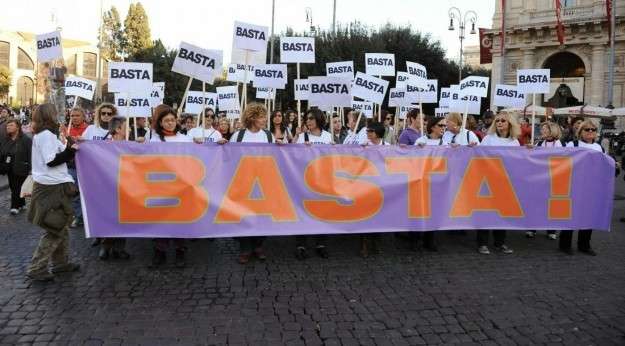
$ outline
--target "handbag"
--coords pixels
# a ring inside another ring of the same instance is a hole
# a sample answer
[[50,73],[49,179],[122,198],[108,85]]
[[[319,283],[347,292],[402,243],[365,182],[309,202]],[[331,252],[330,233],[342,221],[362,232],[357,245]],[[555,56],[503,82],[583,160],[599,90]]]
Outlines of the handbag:
[[10,172],[12,167],[11,163],[13,158],[9,155],[0,155],[0,175],[6,175]]
[[32,175],[28,175],[21,187],[20,193],[20,197],[22,198],[29,197],[32,195],[33,185],[33,180]]

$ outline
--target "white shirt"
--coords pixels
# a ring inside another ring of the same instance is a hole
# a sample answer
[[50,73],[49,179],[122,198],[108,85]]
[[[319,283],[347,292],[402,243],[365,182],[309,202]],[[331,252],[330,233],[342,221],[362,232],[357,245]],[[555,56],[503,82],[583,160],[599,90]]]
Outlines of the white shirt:
[[66,146],[49,130],[45,130],[33,136],[32,153],[32,173],[33,181],[45,185],[55,185],[68,182],[74,182],[65,163],[52,167],[46,165],[53,160],[57,154],[63,152]]
[[[165,141],[163,142],[193,142],[192,138],[178,132],[175,136],[164,136]],[[150,138],[150,142],[162,142],[159,135],[155,133],[154,133],[152,137]]]
[[480,145],[489,146],[520,146],[520,144],[518,140],[513,138],[504,138],[500,137],[496,134],[490,134],[485,136]]
[[[309,132],[308,134],[309,142],[309,143],[314,144],[331,144],[332,142],[332,137],[330,133],[324,130],[322,130],[319,136],[316,136]],[[305,133],[301,133],[298,138],[297,143],[300,144],[304,144],[305,142],[305,137],[306,137]]]
[[537,146],[542,147],[561,147],[563,146],[561,141],[560,140],[556,140],[552,141],[541,140]]
[[[603,150],[600,144],[596,143],[589,144],[580,140],[578,142],[578,147],[583,148],[589,149],[601,152],[603,152]],[[573,141],[566,143],[566,147],[575,147]]]
[[432,139],[427,136],[422,136],[416,140],[414,145],[423,145],[432,146],[447,145],[448,143],[442,138],[436,139]]
[[[208,129],[204,129],[204,134],[205,142],[217,142],[222,139],[222,136],[220,132],[215,129],[215,128],[212,127]],[[203,128],[201,127],[196,127],[188,131],[187,136],[193,139],[196,138],[202,138],[202,132]]]
[[109,131],[105,129],[103,129],[95,125],[89,125],[84,132],[82,136],[83,140],[104,140]]
[[[267,135],[265,131],[261,129],[256,132],[252,132],[252,131],[246,128],[241,142],[250,143],[268,143],[268,139]],[[231,142],[236,142],[238,138],[238,135],[240,131],[236,131],[231,138]],[[271,133],[272,142],[271,143],[275,142],[275,139]]]
[[366,131],[367,129],[365,125],[358,133],[355,133],[351,130],[349,130],[347,135],[343,143],[344,144],[358,144],[363,145],[368,143],[367,133]]
[[[468,145],[471,143],[475,143],[479,144],[480,143],[479,139],[475,133],[466,129],[461,129],[457,135],[449,131],[446,131],[443,136],[443,141],[446,143],[464,145]],[[467,132],[468,134],[469,142],[467,142]]]
[[391,144],[387,142],[382,139],[380,143],[378,144],[374,144],[373,142],[369,141],[367,141],[367,145],[382,145],[386,146]]

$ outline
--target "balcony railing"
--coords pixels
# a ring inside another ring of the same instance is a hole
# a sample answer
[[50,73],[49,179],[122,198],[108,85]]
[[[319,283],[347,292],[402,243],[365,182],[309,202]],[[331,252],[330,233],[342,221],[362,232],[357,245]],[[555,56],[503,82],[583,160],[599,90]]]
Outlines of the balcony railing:
[[[601,17],[595,15],[593,6],[573,6],[571,7],[562,8],[561,14],[563,23],[572,22],[588,20],[593,19],[596,17]],[[556,22],[556,16],[554,8],[549,10],[537,11],[530,13],[530,24],[536,23]]]

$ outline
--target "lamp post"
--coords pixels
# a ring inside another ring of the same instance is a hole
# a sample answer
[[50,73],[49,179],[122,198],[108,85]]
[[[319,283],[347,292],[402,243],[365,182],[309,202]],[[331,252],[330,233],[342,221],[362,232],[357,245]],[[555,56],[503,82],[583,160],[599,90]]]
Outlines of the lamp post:
[[465,30],[467,22],[471,22],[471,30],[469,34],[476,34],[475,28],[475,24],[477,20],[477,14],[473,10],[469,10],[462,14],[461,10],[456,7],[451,7],[448,12],[450,20],[449,31],[455,31],[454,20],[455,18],[458,23],[460,46],[459,69],[459,81],[463,80],[462,79],[463,57],[463,43],[465,36]]
[[27,89],[27,83],[28,82],[24,81],[23,86],[24,86],[24,90],[22,98],[22,107],[25,107],[26,105]]
[[313,36],[316,32],[316,30],[313,23],[312,10],[310,7],[306,7],[305,9],[306,17],[306,22],[309,23],[310,27],[310,31]]

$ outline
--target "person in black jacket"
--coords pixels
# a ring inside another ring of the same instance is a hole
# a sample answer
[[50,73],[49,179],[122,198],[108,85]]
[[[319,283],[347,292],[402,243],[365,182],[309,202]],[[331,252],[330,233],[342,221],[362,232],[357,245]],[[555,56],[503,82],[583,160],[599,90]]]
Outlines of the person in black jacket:
[[25,199],[20,197],[21,187],[31,170],[31,154],[32,142],[30,138],[22,133],[18,119],[11,118],[6,123],[6,136],[0,140],[0,155],[5,172],[8,176],[9,185],[11,192],[11,197],[10,214],[17,215],[19,211],[25,208]]

